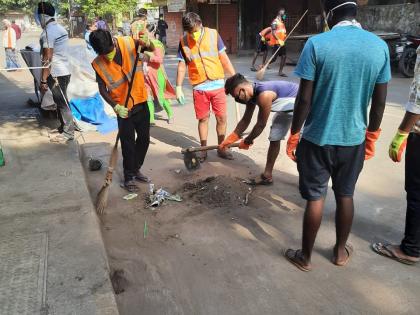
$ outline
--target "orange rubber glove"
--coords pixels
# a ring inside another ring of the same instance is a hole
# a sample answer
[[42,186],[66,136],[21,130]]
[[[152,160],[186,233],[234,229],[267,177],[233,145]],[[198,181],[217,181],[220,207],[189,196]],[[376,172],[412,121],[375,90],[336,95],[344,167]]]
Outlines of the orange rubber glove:
[[374,157],[375,153],[375,143],[378,139],[380,135],[381,131],[381,129],[371,132],[373,131],[370,131],[366,130],[365,152],[365,160],[368,160]]
[[246,144],[244,141],[244,139],[242,139],[239,145],[239,149],[248,150],[249,150],[249,148],[253,145],[251,144]]
[[219,145],[219,149],[222,150],[226,150],[229,145],[234,143],[241,139],[237,133],[233,132]]
[[300,137],[300,132],[298,132],[294,134],[290,134],[287,144],[286,152],[290,159],[291,159],[296,162],[297,159],[296,158],[295,152],[297,147],[299,143]]
[[409,133],[399,130],[398,130],[391,143],[389,149],[389,155],[391,159],[395,162],[401,162],[402,158],[402,155],[406,147],[407,143],[407,139],[409,135]]

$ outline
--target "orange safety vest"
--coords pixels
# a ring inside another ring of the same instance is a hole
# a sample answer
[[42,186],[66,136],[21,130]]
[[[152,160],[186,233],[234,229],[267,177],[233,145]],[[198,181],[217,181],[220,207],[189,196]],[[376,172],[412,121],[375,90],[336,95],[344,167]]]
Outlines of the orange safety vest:
[[285,25],[281,19],[277,18],[273,20],[272,24],[274,24],[276,25],[276,29],[274,30],[273,31],[277,37],[278,38],[276,39],[273,35],[272,35],[269,42],[269,45],[272,46],[278,45],[278,44],[277,39],[278,39],[284,41],[286,37],[286,29]]
[[187,34],[181,38],[180,42],[188,67],[189,78],[190,82],[193,86],[209,80],[213,80],[224,79],[224,72],[223,67],[219,58],[218,43],[218,35],[217,30],[204,27],[202,36],[197,43]]
[[[117,103],[121,105],[125,104],[128,91],[128,88],[137,52],[134,40],[128,36],[116,38],[120,49],[122,57],[122,66],[113,61],[109,62],[105,57],[100,55],[95,58],[92,63],[93,68],[105,83],[108,91],[112,99]],[[147,101],[147,91],[144,80],[143,69],[143,65],[140,59],[139,59],[131,92],[131,96],[126,107],[131,110],[133,106]]]

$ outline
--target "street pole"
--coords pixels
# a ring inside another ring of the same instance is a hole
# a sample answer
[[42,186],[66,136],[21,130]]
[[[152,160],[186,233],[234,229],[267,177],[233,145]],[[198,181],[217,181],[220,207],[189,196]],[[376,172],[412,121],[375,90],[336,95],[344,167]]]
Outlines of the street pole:
[[71,15],[71,0],[68,0],[68,7],[69,23],[69,32],[71,39],[73,36],[73,25]]

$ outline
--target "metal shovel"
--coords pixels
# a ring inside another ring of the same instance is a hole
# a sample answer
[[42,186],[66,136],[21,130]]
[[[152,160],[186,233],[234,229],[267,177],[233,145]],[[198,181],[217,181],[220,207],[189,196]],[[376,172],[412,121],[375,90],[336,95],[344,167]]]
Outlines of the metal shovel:
[[[217,145],[212,145],[214,146],[209,146],[191,147],[183,149],[182,149],[181,153],[183,154],[184,163],[187,169],[190,170],[195,170],[199,168],[200,166],[200,160],[198,156],[197,157],[197,152],[207,151],[212,150],[218,149],[220,147]],[[235,147],[239,147],[239,143],[235,143],[228,146],[230,148]]]

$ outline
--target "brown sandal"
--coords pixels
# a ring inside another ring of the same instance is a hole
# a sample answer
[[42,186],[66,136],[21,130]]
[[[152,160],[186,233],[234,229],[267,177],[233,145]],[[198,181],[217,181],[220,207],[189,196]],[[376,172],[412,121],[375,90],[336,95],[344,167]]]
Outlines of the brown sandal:
[[352,245],[350,244],[346,244],[345,247],[345,249],[347,253],[347,257],[344,261],[340,262],[337,262],[337,257],[333,256],[332,261],[333,264],[337,266],[342,267],[346,266],[350,259],[352,255],[354,250]]

